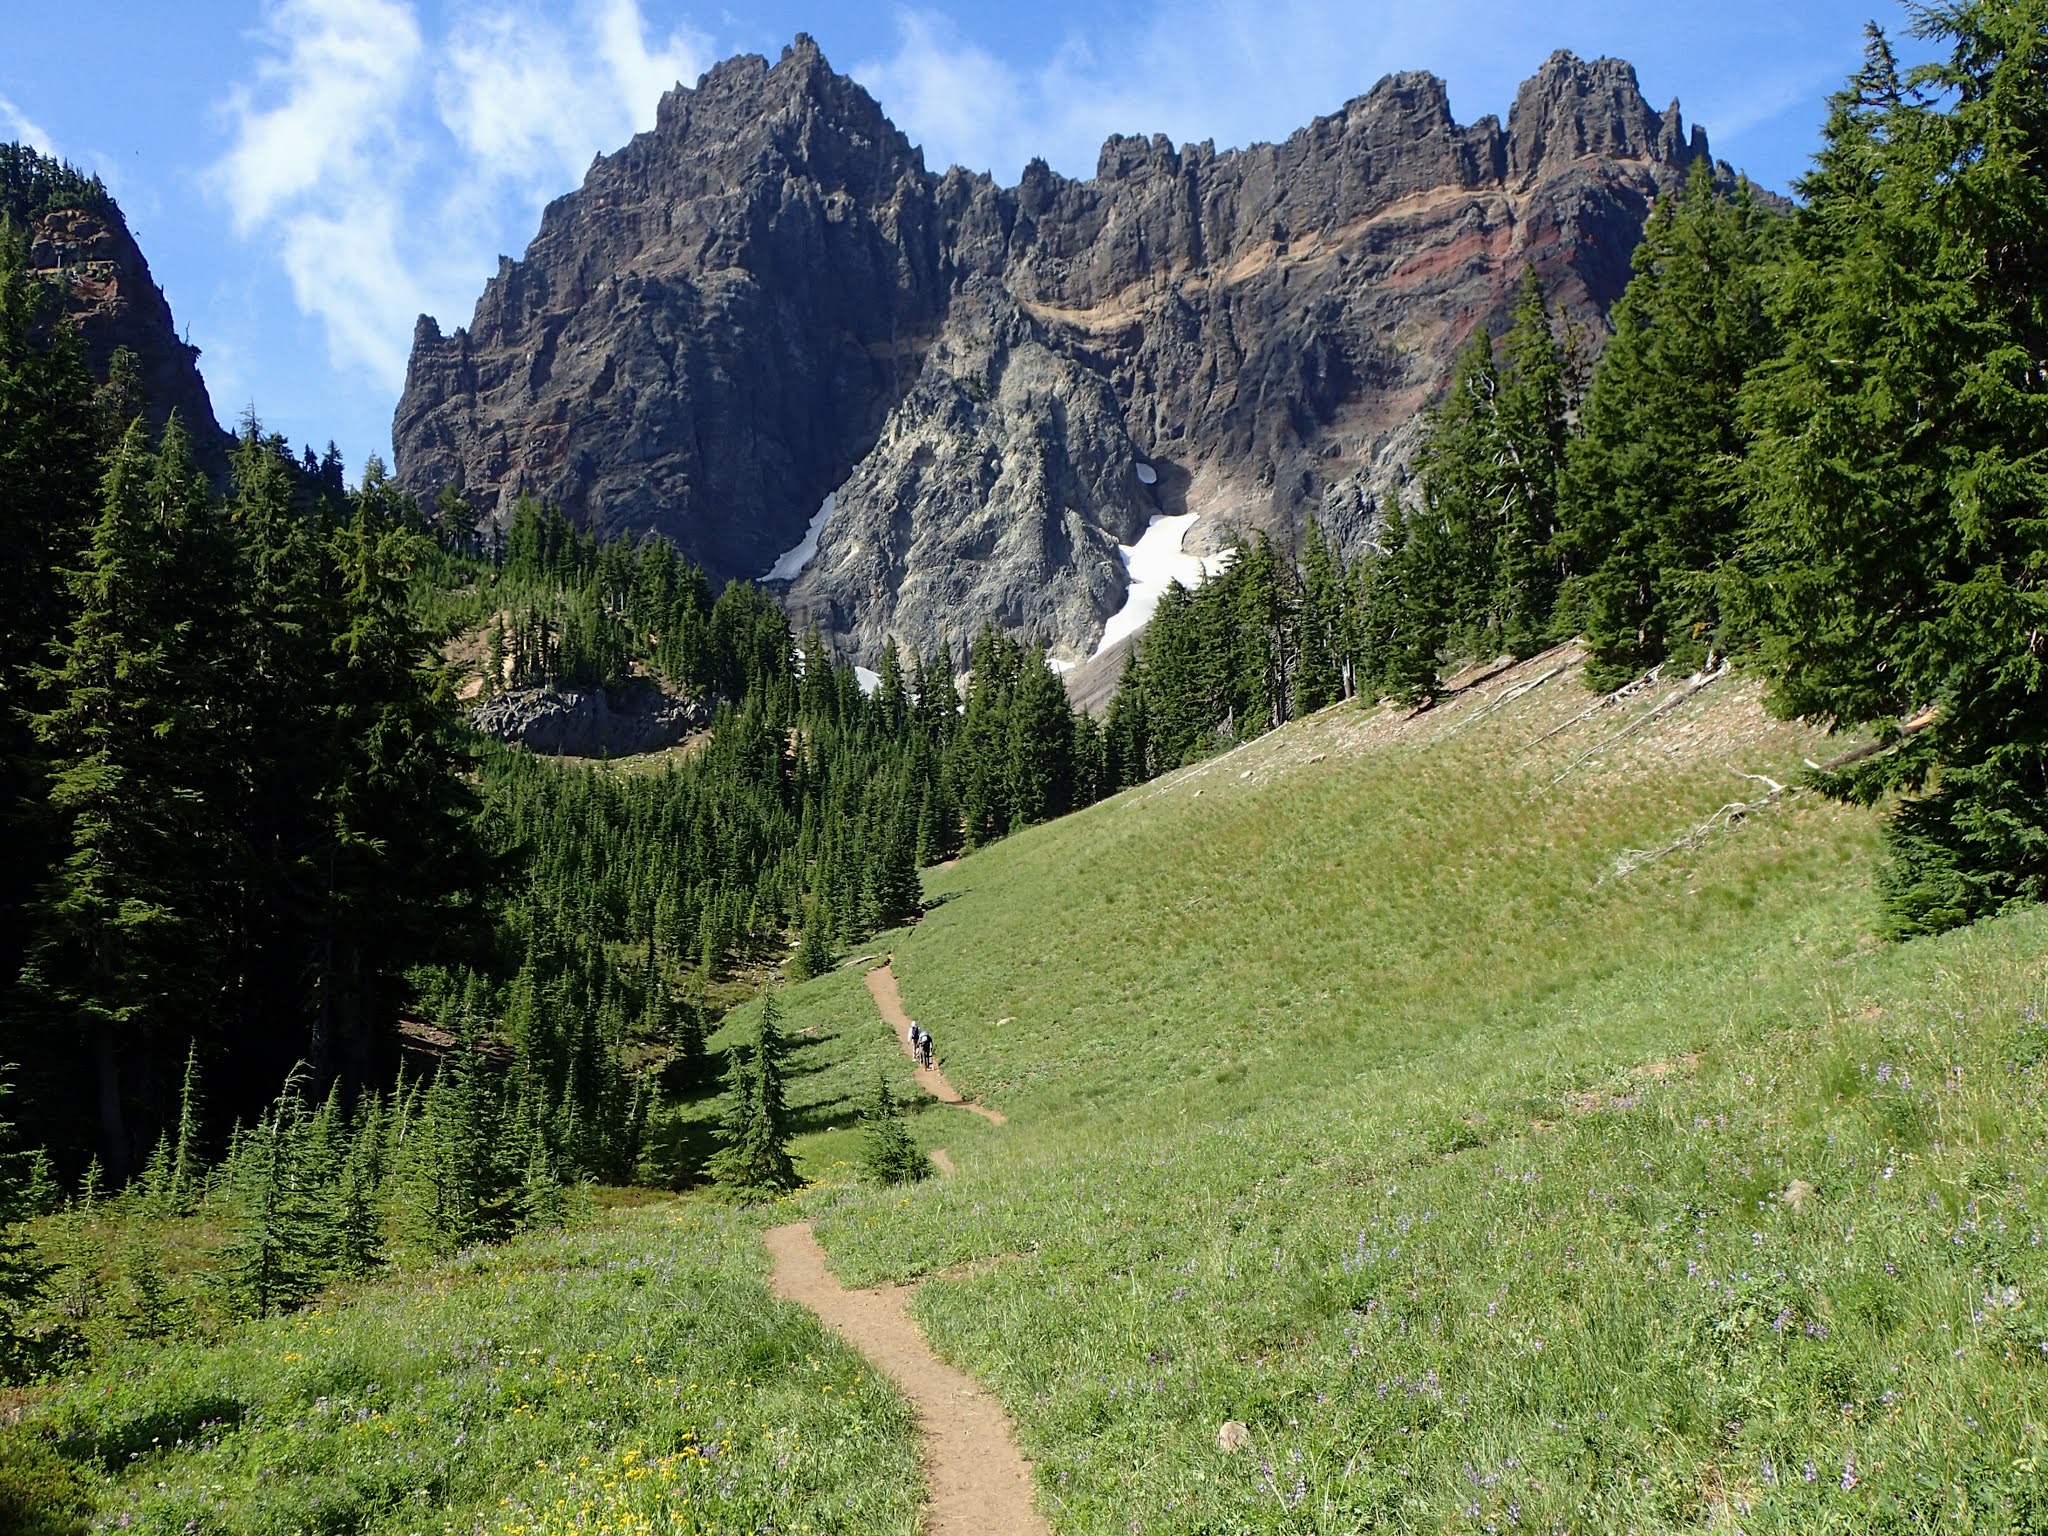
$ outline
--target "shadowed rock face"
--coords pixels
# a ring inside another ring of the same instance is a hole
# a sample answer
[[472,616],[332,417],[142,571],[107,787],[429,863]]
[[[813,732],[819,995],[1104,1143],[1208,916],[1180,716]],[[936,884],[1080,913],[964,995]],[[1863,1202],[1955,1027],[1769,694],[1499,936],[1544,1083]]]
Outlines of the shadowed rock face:
[[220,428],[197,364],[199,351],[180,339],[167,302],[119,212],[66,208],[43,213],[29,223],[27,245],[29,266],[57,282],[65,308],[78,328],[92,373],[104,383],[114,351],[124,346],[136,355],[148,427],[158,432],[174,411],[192,438],[196,461],[217,482],[227,478],[229,438]]
[[892,638],[927,656],[946,638],[958,654],[986,618],[1076,661],[1091,652],[1128,584],[1118,555],[1156,513],[1199,512],[1188,548],[1209,551],[1254,528],[1291,542],[1314,514],[1345,544],[1357,545],[1414,447],[1416,417],[1476,323],[1501,324],[1527,264],[1596,347],[1652,202],[1709,151],[1703,134],[1648,108],[1628,64],[1555,54],[1520,91],[1509,121],[1458,125],[1434,76],[1401,73],[1280,143],[1229,151],[1121,136],[1105,143],[1094,178],[1075,182],[1035,162],[1010,189],[957,168],[935,176],[869,97],[802,38],[776,64],[737,58],[664,98],[655,129],[593,166],[581,190],[552,204],[523,262],[504,262],[467,329],[445,336],[423,316],[394,430],[400,483],[427,498],[449,484],[503,513],[522,492],[556,498],[586,526],[663,533],[718,578],[760,578],[834,493],[816,553],[785,593],[798,621],[816,620],[847,654],[872,664]]
[[645,679],[633,679],[610,689],[530,686],[498,694],[475,710],[471,719],[483,734],[545,754],[591,758],[618,757],[661,750],[682,743],[691,733],[709,727],[713,713],[701,702],[669,694]]

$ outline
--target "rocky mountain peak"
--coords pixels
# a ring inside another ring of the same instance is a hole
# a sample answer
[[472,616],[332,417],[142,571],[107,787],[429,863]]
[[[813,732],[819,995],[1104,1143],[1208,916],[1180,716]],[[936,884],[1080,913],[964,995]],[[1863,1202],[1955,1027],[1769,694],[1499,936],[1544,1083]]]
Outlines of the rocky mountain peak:
[[[1676,166],[1687,164],[1694,155],[1694,144],[1685,140],[1676,100],[1665,115],[1656,114],[1642,94],[1633,65],[1610,57],[1583,62],[1568,50],[1557,50],[1518,91],[1508,125],[1509,176],[1520,186],[1529,187],[1541,174],[1562,164],[1590,159],[1643,160]],[[1699,153],[1705,153],[1704,135],[1695,135]]]
[[773,579],[799,622],[816,621],[843,653],[872,666],[892,641],[930,657],[948,640],[958,656],[985,619],[1045,643],[1066,663],[1088,659],[1130,588],[1123,554],[1156,518],[1186,519],[1186,554],[1210,554],[1252,529],[1292,541],[1311,517],[1354,547],[1404,478],[1417,417],[1475,323],[1499,324],[1530,265],[1567,316],[1598,338],[1654,198],[1677,186],[1706,141],[1648,106],[1627,63],[1554,54],[1520,91],[1509,121],[1456,122],[1442,80],[1398,72],[1279,142],[1223,150],[1147,134],[1109,137],[1090,180],[1067,178],[1035,159],[1012,188],[956,167],[935,175],[870,95],[800,35],[777,59],[732,58],[663,98],[655,128],[593,165],[581,188],[550,205],[532,247],[488,282],[469,326],[449,332],[423,319],[393,430],[400,483],[427,498],[450,484],[503,515],[522,494],[553,498],[587,527],[664,534],[718,579]]
[[116,352],[124,349],[135,357],[147,426],[158,432],[175,412],[191,438],[196,461],[218,482],[227,478],[229,437],[220,427],[197,363],[200,352],[179,334],[171,310],[116,202],[99,184],[23,145],[0,144],[0,225],[9,225],[25,240],[29,267],[56,285],[65,311],[77,327],[92,371],[104,383]]

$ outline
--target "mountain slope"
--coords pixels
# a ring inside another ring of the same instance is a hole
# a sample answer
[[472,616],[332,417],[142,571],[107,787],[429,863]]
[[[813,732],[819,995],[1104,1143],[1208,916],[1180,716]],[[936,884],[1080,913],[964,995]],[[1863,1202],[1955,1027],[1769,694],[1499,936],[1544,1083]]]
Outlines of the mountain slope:
[[447,334],[423,316],[394,430],[399,481],[425,499],[452,485],[500,516],[521,493],[555,498],[587,526],[665,533],[718,579],[760,578],[797,544],[829,494],[834,506],[787,602],[868,663],[892,637],[929,656],[947,639],[958,653],[985,619],[1044,640],[1067,662],[1089,655],[1128,585],[1118,554],[1158,513],[1198,513],[1191,553],[1260,527],[1291,540],[1313,514],[1355,546],[1412,448],[1412,420],[1474,324],[1501,318],[1525,266],[1535,265],[1565,314],[1595,338],[1623,285],[1649,204],[1709,152],[1704,135],[1647,106],[1626,63],[1554,55],[1521,90],[1508,123],[1456,124],[1440,80],[1400,74],[1281,143],[1238,150],[1113,137],[1090,181],[1071,181],[1034,162],[1014,189],[957,168],[936,176],[865,92],[801,37],[776,63],[740,57],[664,97],[655,129],[593,166],[582,188],[551,205],[524,260],[502,264],[468,327]]
[[[1344,706],[932,874],[935,909],[893,948],[907,1008],[935,1032],[950,1080],[1008,1113],[1000,1129],[953,1119],[943,1131],[958,1177],[910,1204],[849,1189],[815,1196],[816,1227],[844,1281],[924,1275],[918,1311],[940,1350],[999,1391],[1039,1472],[1039,1501],[1057,1530],[1699,1529],[2025,1528],[2041,1511],[2031,1467],[2048,1421],[2048,1266],[2041,1255],[2044,914],[2033,910],[1931,943],[1872,944],[1872,822],[1812,796],[1781,796],[1730,830],[1685,837],[1727,803],[1770,794],[1738,771],[1786,781],[1817,741],[1761,715],[1749,684],[1726,679],[1648,720],[1663,691],[1597,711],[1568,671],[1510,697],[1566,659],[1554,655],[1414,719]],[[1247,1449],[1218,1448],[1227,1420],[1246,1426]],[[1671,850],[1619,877],[1627,854]]]

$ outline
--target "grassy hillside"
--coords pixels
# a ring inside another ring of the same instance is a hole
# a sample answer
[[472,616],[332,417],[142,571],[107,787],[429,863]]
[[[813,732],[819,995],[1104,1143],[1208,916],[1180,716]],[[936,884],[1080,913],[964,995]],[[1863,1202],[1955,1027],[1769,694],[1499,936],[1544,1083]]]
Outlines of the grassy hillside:
[[[2025,1528],[2048,1517],[2036,1476],[2048,1403],[2048,1266],[2042,1262],[2044,915],[2027,912],[1944,940],[1887,948],[1871,941],[1873,835],[1865,816],[1798,795],[1618,880],[1614,865],[1763,790],[1746,772],[1787,781],[1817,740],[1764,719],[1747,684],[1728,680],[1583,761],[1657,695],[1544,736],[1590,700],[1567,676],[1481,715],[1514,677],[1413,721],[1343,708],[932,874],[936,910],[894,947],[907,1006],[936,1031],[952,1080],[1007,1110],[1008,1127],[945,1126],[960,1177],[911,1201],[839,1189],[814,1195],[821,1236],[848,1279],[905,1276],[1001,1258],[926,1285],[917,1305],[941,1349],[999,1389],[1040,1469],[1043,1502],[1063,1531],[1692,1529]],[[1234,1456],[1215,1445],[1232,1418],[1252,1433]]]

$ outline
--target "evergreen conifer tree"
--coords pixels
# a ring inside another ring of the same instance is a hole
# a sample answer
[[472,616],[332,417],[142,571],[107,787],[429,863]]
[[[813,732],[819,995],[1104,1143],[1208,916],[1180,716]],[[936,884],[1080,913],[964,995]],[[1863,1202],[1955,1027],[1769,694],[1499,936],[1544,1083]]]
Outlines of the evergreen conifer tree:
[[932,1172],[929,1156],[916,1145],[905,1124],[901,1107],[889,1087],[885,1075],[878,1070],[871,1095],[862,1110],[862,1143],[861,1160],[864,1171],[879,1184],[892,1185],[924,1179]]
[[833,953],[822,922],[815,910],[807,915],[803,924],[799,943],[792,958],[790,969],[792,979],[801,982],[827,973],[833,965]]
[[230,1171],[235,1213],[234,1231],[220,1258],[219,1278],[228,1301],[239,1311],[255,1317],[297,1308],[316,1291],[324,1265],[327,1233],[308,1168],[304,1166],[300,1141],[305,1119],[294,1082],[258,1122],[241,1137]]
[[124,1183],[133,1165],[122,1072],[125,1058],[145,1036],[173,1025],[181,1003],[204,986],[207,950],[194,883],[213,833],[199,818],[205,715],[185,665],[194,620],[173,605],[179,566],[176,544],[206,496],[177,433],[169,433],[162,457],[152,453],[135,425],[114,452],[105,478],[100,514],[69,583],[76,610],[54,664],[37,674],[50,705],[33,723],[53,767],[48,802],[63,829],[63,855],[39,897],[39,934],[24,980],[88,1042],[95,1063],[102,1166],[116,1184]]
[[1352,648],[1349,605],[1346,600],[1343,568],[1317,521],[1311,517],[1304,541],[1300,575],[1299,658],[1294,677],[1294,712],[1308,715],[1351,693]]
[[65,626],[71,595],[58,571],[71,563],[99,504],[97,458],[101,445],[92,407],[93,388],[77,334],[60,320],[55,290],[27,267],[25,246],[15,231],[0,220],[0,616],[0,762],[0,835],[9,850],[10,878],[0,882],[0,1000],[4,1000],[22,966],[29,943],[28,907],[59,853],[40,810],[43,789],[42,748],[27,724],[39,686],[36,672]]
[[755,1040],[732,1053],[721,1116],[720,1147],[706,1167],[711,1181],[730,1198],[743,1201],[765,1200],[797,1188],[801,1182],[788,1153],[789,1130],[782,1081],[784,1046],[773,996],[763,997]]
[[1502,648],[1517,656],[1532,655],[1547,642],[1558,582],[1558,536],[1561,492],[1569,438],[1566,418],[1571,407],[1564,358],[1540,280],[1533,267],[1526,270],[1504,346],[1504,368],[1495,414],[1503,500],[1495,533],[1496,606]]
[[1583,435],[1572,445],[1566,495],[1566,539],[1574,572],[1573,613],[1588,642],[1588,682],[1608,689],[1662,661],[1691,671],[1728,643],[1717,593],[1723,567],[1738,551],[1747,494],[1742,471],[1747,439],[1740,418],[1741,389],[1749,372],[1775,352],[1776,333],[1764,299],[1770,224],[1743,190],[1730,199],[1716,190],[1710,165],[1696,161],[1682,194],[1659,202],[1633,258],[1635,275],[1614,312],[1615,328],[1584,406]]
[[2048,463],[2048,285],[2048,0],[1963,0],[1917,12],[1916,32],[1949,54],[1903,77],[1888,44],[1874,31],[1862,73],[1834,101],[1814,173],[1804,181],[1783,293],[1784,353],[1757,371],[1750,389],[1752,520],[1739,595],[1762,626],[1761,655],[1780,709],[1879,734],[1891,748],[1823,781],[1832,792],[1868,802],[1901,795],[1887,828],[1891,859],[1884,894],[1895,933],[1932,932],[2048,893]]

